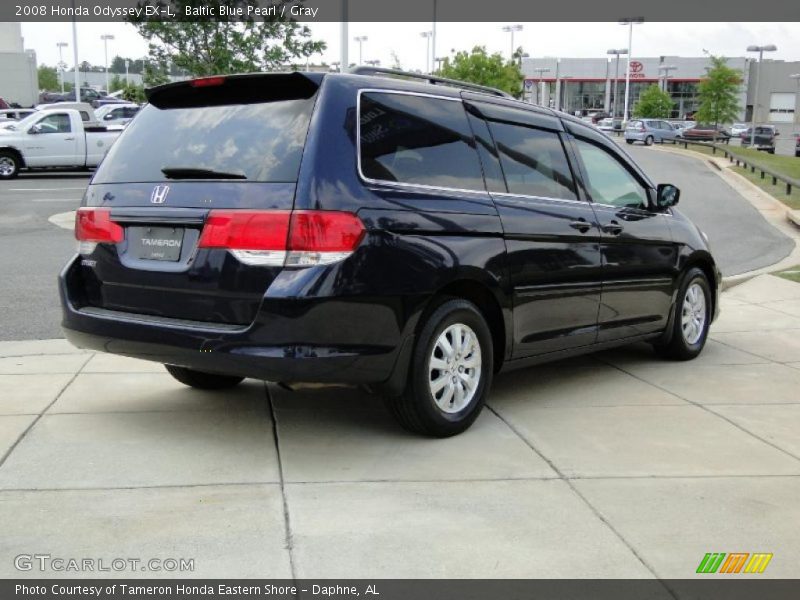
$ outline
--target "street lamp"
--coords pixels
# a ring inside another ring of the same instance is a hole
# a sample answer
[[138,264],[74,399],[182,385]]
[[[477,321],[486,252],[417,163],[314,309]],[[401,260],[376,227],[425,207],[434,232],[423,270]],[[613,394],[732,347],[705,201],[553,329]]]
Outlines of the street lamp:
[[794,117],[794,121],[796,124],[800,124],[800,77],[800,73],[796,74],[793,74],[788,77],[795,80],[797,84],[797,88],[795,106]]
[[64,42],[57,42],[57,46],[59,51],[59,70],[61,77],[60,76],[61,84],[61,93],[64,94],[64,73],[65,63],[63,62],[62,49],[68,47],[68,43]]
[[662,71],[664,72],[663,79],[663,90],[667,92],[667,87],[669,76],[670,78],[669,72],[677,69],[677,67],[673,65],[662,65],[658,67],[659,75]]
[[431,48],[431,40],[433,36],[433,31],[424,31],[420,33],[420,36],[426,39],[426,58],[425,65],[426,73],[430,74],[431,70],[430,66]]
[[511,49],[510,58],[513,59],[514,49],[515,51],[514,44],[514,33],[518,31],[523,31],[523,25],[519,24],[512,25],[502,26],[502,31],[505,32],[510,33]]
[[763,52],[773,52],[777,50],[776,46],[772,44],[760,46],[754,45],[747,46],[746,52],[759,52],[759,57],[756,69],[756,78],[754,90],[753,105],[751,120],[751,138],[750,145],[754,146],[755,133],[757,109],[758,109],[758,99],[760,72],[761,63],[763,59]]
[[105,34],[100,36],[104,43],[105,65],[105,88],[107,95],[109,92],[109,84],[108,61],[108,42],[115,39],[114,35],[109,34]]
[[616,59],[614,87],[613,118],[618,116],[617,106],[618,96],[619,64],[620,55],[624,54],[628,54],[628,49],[627,48],[623,49],[609,49],[607,52],[608,55],[615,55]]
[[363,59],[362,51],[363,45],[362,47],[363,42],[369,41],[368,40],[368,36],[364,35],[360,35],[362,36],[356,36],[353,38],[359,45],[359,64],[362,64],[362,57]]
[[633,18],[624,18],[619,20],[619,24],[628,26],[629,30],[628,34],[628,48],[626,74],[625,97],[624,103],[623,120],[627,123],[629,116],[630,90],[630,68],[632,49],[632,39],[633,25],[641,24],[645,21],[643,17],[637,17]]
[[536,88],[535,99],[534,104],[541,105],[539,100],[539,96],[541,84],[542,74],[550,72],[550,68],[541,67],[537,67],[532,70],[537,74],[536,83]]

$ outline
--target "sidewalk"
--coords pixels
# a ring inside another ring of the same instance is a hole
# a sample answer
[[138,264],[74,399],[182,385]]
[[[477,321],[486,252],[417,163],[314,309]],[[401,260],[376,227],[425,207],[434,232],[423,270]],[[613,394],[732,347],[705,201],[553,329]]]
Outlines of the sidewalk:
[[63,573],[17,572],[12,561],[20,553],[45,553],[64,558],[194,558],[194,573],[111,572],[101,576],[281,577],[689,578],[706,552],[769,552],[775,555],[762,577],[797,577],[800,550],[800,285],[764,274],[723,293],[722,315],[701,358],[689,363],[662,362],[644,345],[578,358],[497,377],[489,406],[469,432],[448,440],[422,439],[399,430],[378,400],[348,389],[294,393],[253,380],[227,393],[198,392],[179,385],[156,364],[77,351],[63,341],[0,342],[0,577],[59,576]]

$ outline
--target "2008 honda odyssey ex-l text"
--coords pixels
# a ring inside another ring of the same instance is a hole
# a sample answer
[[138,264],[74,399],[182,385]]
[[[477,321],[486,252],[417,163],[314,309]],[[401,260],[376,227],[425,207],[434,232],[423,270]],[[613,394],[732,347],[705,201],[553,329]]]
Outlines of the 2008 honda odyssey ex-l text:
[[671,185],[655,186],[619,146],[592,127],[566,115],[514,100],[495,90],[428,77],[421,81],[374,68],[366,74],[258,74],[203,78],[149,89],[149,102],[114,145],[91,181],[75,220],[79,251],[59,276],[66,337],[77,346],[160,362],[178,381],[197,388],[227,388],[247,377],[287,383],[342,383],[360,385],[384,395],[396,418],[408,430],[443,437],[464,431],[479,415],[496,372],[642,340],[650,341],[665,357],[688,360],[700,354],[718,307],[720,276],[703,233],[675,208],[680,192]]

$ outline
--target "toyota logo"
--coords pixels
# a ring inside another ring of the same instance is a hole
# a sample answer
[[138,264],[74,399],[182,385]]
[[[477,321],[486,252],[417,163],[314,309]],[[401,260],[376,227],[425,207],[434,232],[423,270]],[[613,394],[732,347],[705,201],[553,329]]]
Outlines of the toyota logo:
[[630,72],[633,73],[638,73],[642,71],[643,69],[643,65],[641,62],[637,61],[631,61],[630,64]]
[[150,202],[154,204],[163,204],[166,200],[169,190],[169,185],[158,185],[153,188],[151,195]]

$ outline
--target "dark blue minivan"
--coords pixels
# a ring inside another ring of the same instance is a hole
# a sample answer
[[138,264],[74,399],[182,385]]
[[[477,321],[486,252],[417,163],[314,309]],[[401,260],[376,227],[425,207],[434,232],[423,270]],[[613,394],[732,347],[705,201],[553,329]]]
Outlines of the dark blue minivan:
[[91,181],[75,220],[79,251],[59,276],[67,339],[80,347],[161,362],[178,381],[199,388],[226,388],[248,377],[286,383],[342,383],[359,385],[386,396],[389,406],[404,428],[427,435],[448,436],[465,430],[482,410],[495,372],[647,339],[666,357],[688,360],[700,354],[718,307],[720,276],[703,233],[675,208],[680,192],[668,183],[656,186],[612,139],[573,117],[511,99],[495,89],[372,68],[367,74],[256,74],[212,77],[169,84],[148,91],[149,101],[116,142]]

